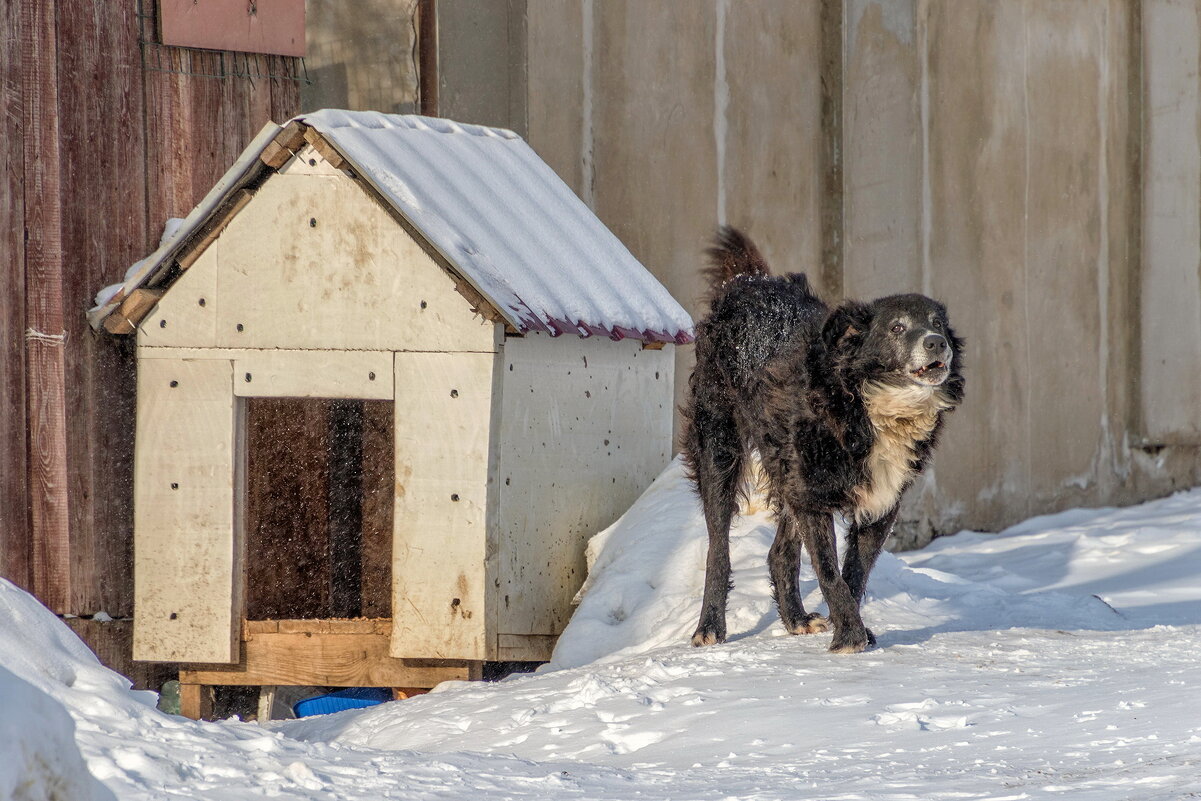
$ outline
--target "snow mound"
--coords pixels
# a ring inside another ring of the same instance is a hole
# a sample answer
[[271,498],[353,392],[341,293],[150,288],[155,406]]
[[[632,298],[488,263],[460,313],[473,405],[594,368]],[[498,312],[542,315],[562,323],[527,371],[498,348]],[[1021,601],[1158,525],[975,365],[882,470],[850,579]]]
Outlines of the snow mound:
[[[700,504],[680,459],[675,460],[622,518],[592,539],[588,545],[589,575],[577,610],[558,643],[551,663],[554,668],[574,667],[597,661],[614,661],[688,641],[696,625],[703,589],[707,535]],[[983,570],[965,576],[952,573],[950,563],[961,564],[962,554],[939,560],[883,553],[871,575],[863,617],[885,644],[926,636],[934,630],[988,630],[1017,627],[1113,629],[1126,625],[1121,615],[1091,592],[1068,592],[1066,584],[1039,584],[1020,562],[1014,568],[1027,577],[1023,592],[1015,592],[1013,584]],[[772,599],[766,559],[777,526],[771,514],[762,506],[735,519],[731,532],[731,560],[734,584],[726,614],[730,641],[766,633],[775,637],[782,634]],[[806,608],[825,608],[815,577],[807,562],[800,569]],[[1063,546],[1044,555],[1049,565],[1070,563],[1070,532],[1059,535]],[[998,535],[962,534],[954,541],[975,546]],[[1084,531],[1093,513],[1077,511],[1068,519],[1083,521]],[[940,553],[938,542],[928,553]]]
[[0,700],[4,706],[0,718],[0,741],[3,745],[3,756],[0,760],[0,798],[18,801],[98,801],[115,797],[90,774],[75,740],[75,724],[63,706],[48,695],[0,666]]

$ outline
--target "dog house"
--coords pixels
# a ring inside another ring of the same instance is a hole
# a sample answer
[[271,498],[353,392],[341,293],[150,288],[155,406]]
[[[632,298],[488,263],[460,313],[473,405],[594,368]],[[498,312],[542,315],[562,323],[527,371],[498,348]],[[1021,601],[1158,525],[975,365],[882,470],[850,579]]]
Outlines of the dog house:
[[420,117],[322,110],[264,130],[199,206],[166,233],[157,251],[131,268],[123,284],[103,290],[89,319],[114,334],[136,334],[138,371],[135,458],[135,659],[180,663],[185,702],[195,715],[199,686],[229,684],[429,687],[444,679],[476,677],[485,661],[547,660],[583,578],[585,539],[620,515],[671,458],[673,345],[691,341],[692,322],[679,305],[517,135],[511,132]]

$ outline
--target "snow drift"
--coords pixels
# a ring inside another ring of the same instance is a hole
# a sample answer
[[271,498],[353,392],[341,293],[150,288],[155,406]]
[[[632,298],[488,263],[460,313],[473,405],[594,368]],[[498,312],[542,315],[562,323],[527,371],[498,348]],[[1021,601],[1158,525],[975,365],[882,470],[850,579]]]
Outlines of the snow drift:
[[[1201,682],[1201,559],[1201,490],[1128,509],[1079,510],[1032,520],[998,535],[964,533],[939,540],[920,552],[882,556],[869,587],[864,618],[880,638],[878,649],[841,658],[826,653],[829,635],[788,636],[779,625],[769,597],[765,559],[775,525],[753,509],[738,522],[732,542],[736,589],[731,598],[730,643],[698,650],[687,645],[700,602],[706,537],[695,497],[678,464],[671,465],[630,511],[591,543],[592,575],[549,669],[493,684],[455,682],[427,696],[363,710],[263,727],[232,721],[198,723],[162,714],[97,661],[60,621],[15,586],[0,584],[0,799],[254,799],[645,798],[1014,799],[1048,795],[1074,799],[1175,799],[1201,791],[1201,724],[1194,697]],[[808,569],[801,571],[808,606],[821,608],[816,582]]]

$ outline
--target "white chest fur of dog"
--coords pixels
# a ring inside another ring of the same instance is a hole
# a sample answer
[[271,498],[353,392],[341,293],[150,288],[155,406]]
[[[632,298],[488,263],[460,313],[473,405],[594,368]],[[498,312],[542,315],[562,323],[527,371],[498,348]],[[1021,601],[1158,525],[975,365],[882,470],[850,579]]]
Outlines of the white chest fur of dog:
[[875,433],[875,441],[867,459],[868,481],[855,489],[854,519],[861,525],[877,520],[890,510],[913,476],[916,444],[930,438],[938,421],[939,414],[952,406],[939,387],[916,385],[901,387],[869,381],[862,388],[863,401]]

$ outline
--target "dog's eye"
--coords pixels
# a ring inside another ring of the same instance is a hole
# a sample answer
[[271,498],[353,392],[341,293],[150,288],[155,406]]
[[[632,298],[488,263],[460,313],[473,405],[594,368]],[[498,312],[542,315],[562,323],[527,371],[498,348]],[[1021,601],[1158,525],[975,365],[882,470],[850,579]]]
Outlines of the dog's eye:
[[942,330],[943,325],[941,321],[936,319],[932,324],[934,329],[938,330]]
[[891,332],[895,334],[899,334],[903,333],[906,329],[905,325],[899,322],[894,324],[891,328]]

